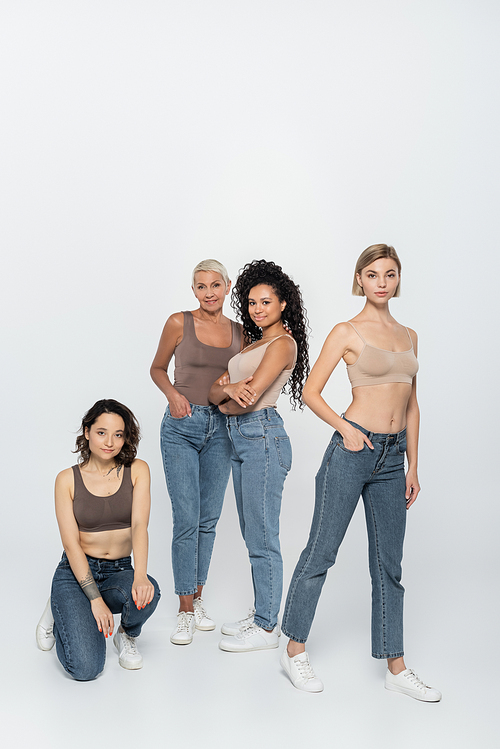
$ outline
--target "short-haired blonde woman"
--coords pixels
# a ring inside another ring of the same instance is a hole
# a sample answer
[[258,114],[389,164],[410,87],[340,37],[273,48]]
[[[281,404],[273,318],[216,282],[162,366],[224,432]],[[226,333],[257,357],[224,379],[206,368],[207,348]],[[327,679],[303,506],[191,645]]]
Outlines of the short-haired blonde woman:
[[[303,400],[319,417],[335,429],[316,478],[316,503],[308,544],[300,556],[290,584],[283,620],[283,631],[290,639],[280,661],[295,687],[310,692],[321,692],[324,686],[311,668],[305,647],[327,571],[335,562],[338,551],[361,494],[364,503],[369,543],[369,563],[372,582],[372,656],[388,660],[385,687],[423,701],[436,702],[442,698],[439,691],[424,684],[414,672],[406,667],[403,656],[403,587],[401,583],[401,567],[407,510],[414,504],[420,490],[417,474],[419,411],[416,394],[417,336],[415,332],[398,323],[389,312],[389,300],[400,294],[401,264],[394,247],[378,243],[367,248],[357,260],[352,293],[367,298],[363,310],[350,321],[339,323],[330,333],[304,387]],[[338,415],[322,397],[322,390],[342,358],[345,362],[352,389],[352,401],[344,415]],[[409,461],[405,477],[405,452]]]
[[[191,643],[195,630],[213,630],[216,624],[207,614],[202,598],[202,590],[207,578],[216,530],[231,469],[231,446],[224,417],[216,406],[210,404],[208,395],[213,382],[225,372],[228,362],[241,348],[241,326],[223,315],[223,304],[232,287],[226,268],[215,259],[201,261],[193,270],[192,289],[200,306],[195,310],[175,313],[166,322],[151,369],[151,377],[169,401],[161,426],[161,447],[168,492],[172,503],[173,521],[172,557],[175,591],[180,600],[176,627],[170,638],[173,644],[185,645]],[[174,383],[169,379],[167,371],[173,356],[175,360]]]

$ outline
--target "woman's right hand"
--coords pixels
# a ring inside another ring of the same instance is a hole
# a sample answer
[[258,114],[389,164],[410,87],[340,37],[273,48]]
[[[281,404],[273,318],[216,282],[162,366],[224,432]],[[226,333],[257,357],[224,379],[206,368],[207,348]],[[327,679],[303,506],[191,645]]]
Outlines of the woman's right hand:
[[174,418],[182,418],[186,416],[191,416],[191,406],[188,400],[182,394],[177,391],[169,397],[169,403],[170,415]]
[[113,634],[114,622],[113,615],[101,596],[91,601],[91,605],[92,613],[98,626],[100,632],[104,634],[106,638]]
[[254,390],[249,384],[254,376],[250,376],[236,383],[229,383],[224,385],[223,390],[228,396],[242,407],[246,408],[249,405],[253,404],[257,393]]
[[373,445],[366,435],[355,427],[348,425],[350,429],[346,429],[341,432],[343,439],[344,447],[351,452],[357,452],[361,451],[366,443],[370,449],[374,449]]

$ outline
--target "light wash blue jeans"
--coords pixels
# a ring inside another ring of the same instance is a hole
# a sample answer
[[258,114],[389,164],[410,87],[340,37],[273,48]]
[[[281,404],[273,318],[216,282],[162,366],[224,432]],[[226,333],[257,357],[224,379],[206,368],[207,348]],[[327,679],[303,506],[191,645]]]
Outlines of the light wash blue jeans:
[[216,406],[201,406],[191,404],[192,416],[186,416],[179,419],[172,417],[168,406],[161,425],[161,448],[168,491],[172,503],[173,523],[172,557],[175,591],[176,595],[194,595],[198,586],[206,583],[216,532],[216,526],[220,516],[231,467],[231,445],[226,428],[225,417]]
[[274,408],[266,408],[255,412],[227,418],[228,430],[233,447],[232,464],[233,481],[241,532],[248,550],[252,571],[256,613],[254,619],[256,624],[266,629],[272,629],[276,626],[281,601],[283,572],[279,538],[279,520],[283,487],[292,462],[292,453],[290,441],[285,431],[282,419]]
[[368,436],[374,446],[374,451],[365,444],[360,452],[350,451],[345,448],[340,433],[334,433],[316,478],[316,496],[315,509],[308,543],[301,555],[291,580],[283,619],[283,632],[295,641],[303,643],[307,640],[327,571],[335,562],[338,551],[361,494],[364,503],[369,545],[369,564],[372,583],[372,655],[376,658],[403,657],[403,607],[404,589],[401,583],[401,564],[406,521],[404,454],[406,449],[406,428],[397,434],[379,434],[370,432],[353,422],[348,422]]
[[[77,581],[64,551],[53,578],[51,593],[51,606],[54,619],[54,632],[57,656],[65,670],[77,680],[85,681],[95,679],[104,669],[106,650],[106,640],[104,634],[100,632],[92,612],[90,602]],[[130,557],[121,558],[117,560],[99,559],[87,556],[90,569],[104,601],[113,614],[121,613],[121,624],[125,632],[132,637],[138,637],[145,622],[155,611],[161,595],[157,582],[148,575],[155,589],[153,600],[142,609],[138,610],[131,595],[134,573]]]

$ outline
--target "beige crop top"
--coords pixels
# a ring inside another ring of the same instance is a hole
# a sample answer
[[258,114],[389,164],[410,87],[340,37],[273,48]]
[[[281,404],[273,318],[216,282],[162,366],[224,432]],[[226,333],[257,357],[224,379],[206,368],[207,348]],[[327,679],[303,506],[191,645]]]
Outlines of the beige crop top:
[[356,362],[347,366],[347,371],[352,387],[368,386],[389,383],[407,383],[411,385],[413,379],[419,368],[418,362],[414,352],[412,340],[407,328],[406,328],[411,345],[411,349],[401,352],[393,352],[373,346],[367,343],[353,324],[349,323],[364,343],[362,350]]
[[131,466],[125,466],[122,481],[119,488],[114,494],[107,496],[100,496],[92,494],[84,484],[79,465],[73,466],[74,482],[73,510],[79,530],[83,532],[95,532],[127,528],[131,527],[133,491],[133,485],[131,477]]
[[227,369],[229,359],[241,349],[241,326],[231,320],[232,338],[230,346],[222,348],[208,345],[200,341],[196,336],[193,316],[190,311],[184,311],[183,316],[183,338],[175,350],[174,386],[190,403],[202,406],[209,406],[208,394],[212,385]]
[[297,345],[295,340],[289,334],[283,334],[272,339],[267,343],[254,348],[248,347],[231,359],[228,364],[228,370],[231,382],[234,383],[246,378],[254,374],[260,364],[269,345],[276,340],[286,335],[293,340],[295,347],[295,351],[294,360],[292,368],[282,371],[276,379],[253,405],[246,408],[245,413],[271,407],[276,407],[278,398],[282,390],[292,373],[295,366],[297,355]]

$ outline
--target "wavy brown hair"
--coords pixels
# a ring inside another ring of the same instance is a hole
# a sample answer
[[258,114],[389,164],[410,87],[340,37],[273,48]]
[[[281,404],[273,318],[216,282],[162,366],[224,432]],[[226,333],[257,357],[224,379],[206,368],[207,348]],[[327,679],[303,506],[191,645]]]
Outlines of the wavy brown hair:
[[248,298],[251,289],[260,284],[265,284],[271,287],[277,296],[280,302],[285,301],[286,306],[282,314],[282,322],[290,331],[297,344],[297,361],[292,373],[282,392],[289,394],[293,410],[298,406],[303,410],[302,391],[306,379],[310,371],[307,340],[309,328],[306,310],[304,306],[299,286],[277,265],[273,261],[255,260],[251,263],[246,264],[240,272],[232,292],[231,305],[242,323],[244,336],[248,344],[262,338],[262,330],[251,319],[248,309]]
[[85,431],[91,427],[99,417],[104,413],[116,414],[122,418],[124,422],[124,444],[120,452],[115,458],[116,463],[125,466],[130,466],[136,457],[138,444],[141,438],[139,425],[137,419],[129,408],[113,399],[103,399],[96,402],[83,417],[80,429],[76,441],[76,448],[73,452],[80,454],[79,463],[84,466],[89,462],[91,454],[89,447],[89,442],[85,436]]

